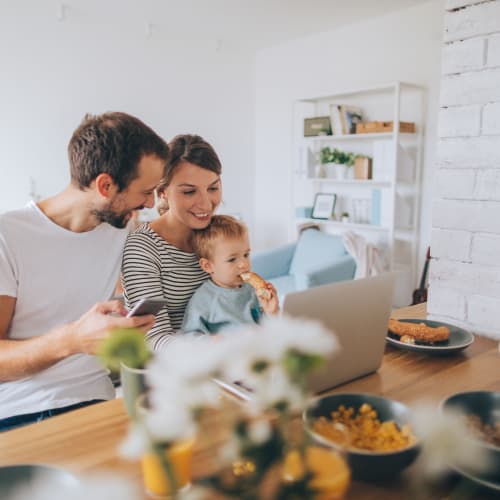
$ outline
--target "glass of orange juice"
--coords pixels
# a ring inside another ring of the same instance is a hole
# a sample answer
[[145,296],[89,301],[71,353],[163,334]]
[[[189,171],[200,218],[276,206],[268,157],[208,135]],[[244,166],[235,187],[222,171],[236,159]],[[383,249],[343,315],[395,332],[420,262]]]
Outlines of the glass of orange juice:
[[[163,467],[159,456],[153,452],[147,452],[142,459],[142,468],[144,485],[148,495],[154,498],[168,498],[171,492],[170,483],[166,472]],[[165,456],[171,466],[176,482],[176,489],[181,490],[185,489],[190,486],[191,476],[191,468],[192,454],[194,439],[190,439],[175,443],[165,449]]]

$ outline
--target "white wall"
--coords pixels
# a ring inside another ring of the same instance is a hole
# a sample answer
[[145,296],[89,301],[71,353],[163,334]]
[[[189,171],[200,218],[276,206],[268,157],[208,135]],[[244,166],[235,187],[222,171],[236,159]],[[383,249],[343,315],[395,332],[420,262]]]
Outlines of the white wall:
[[256,87],[256,201],[255,224],[259,231],[255,247],[263,248],[283,243],[287,238],[288,222],[291,216],[290,197],[292,138],[292,106],[295,99],[333,94],[338,91],[368,87],[400,80],[422,84],[427,87],[428,108],[424,157],[424,190],[421,219],[421,262],[430,238],[430,188],[434,157],[440,76],[440,53],[443,19],[443,1],[433,0],[408,9],[295,41],[257,53]]
[[428,310],[434,317],[462,325],[478,333],[500,339],[500,225],[499,221],[500,207],[500,0],[488,1],[447,0],[446,5],[440,120],[436,178],[438,187],[435,194],[433,213],[432,256]]
[[30,188],[29,177],[34,177],[39,195],[47,196],[61,190],[69,180],[66,147],[72,132],[86,112],[99,113],[110,110],[124,111],[139,116],[167,140],[177,133],[199,133],[212,143],[220,155],[224,168],[223,174],[226,209],[241,213],[249,223],[253,216],[254,73],[254,55],[249,52],[229,50],[223,47],[217,53],[215,42],[186,39],[179,41],[158,37],[147,38],[144,21],[119,28],[88,17],[84,12],[72,8],[64,22],[58,22],[55,9],[34,0],[17,2],[0,2],[0,212],[21,206],[28,200]]

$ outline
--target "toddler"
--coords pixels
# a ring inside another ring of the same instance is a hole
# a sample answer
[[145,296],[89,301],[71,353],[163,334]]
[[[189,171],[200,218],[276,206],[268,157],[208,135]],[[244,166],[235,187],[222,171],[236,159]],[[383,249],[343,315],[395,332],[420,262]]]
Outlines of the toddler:
[[200,265],[211,277],[198,288],[188,304],[185,314],[182,329],[185,333],[197,331],[212,335],[229,326],[242,323],[259,322],[263,313],[274,314],[278,312],[279,306],[276,290],[270,283],[265,283],[265,293],[261,293],[257,296],[255,289],[241,278],[249,275],[255,277],[250,271],[250,248],[247,227],[231,216],[217,215],[212,218],[210,225],[203,229],[193,231],[191,241],[194,251],[199,258]]

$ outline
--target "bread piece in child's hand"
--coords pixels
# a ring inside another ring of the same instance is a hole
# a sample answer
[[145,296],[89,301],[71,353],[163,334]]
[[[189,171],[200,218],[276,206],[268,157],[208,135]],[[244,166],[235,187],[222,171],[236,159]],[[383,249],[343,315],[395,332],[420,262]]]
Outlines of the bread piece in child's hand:
[[243,281],[250,284],[255,290],[258,297],[268,300],[271,298],[271,293],[266,286],[266,281],[257,274],[252,272],[245,272],[240,275]]

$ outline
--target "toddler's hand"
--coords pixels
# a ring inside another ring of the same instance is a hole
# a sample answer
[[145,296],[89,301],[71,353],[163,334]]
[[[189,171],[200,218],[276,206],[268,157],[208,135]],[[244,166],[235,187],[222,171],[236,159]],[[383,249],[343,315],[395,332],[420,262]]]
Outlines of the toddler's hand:
[[267,314],[274,314],[278,313],[279,309],[279,301],[278,296],[276,290],[272,284],[266,281],[266,288],[270,293],[270,298],[266,299],[262,297],[258,297],[259,302],[263,310]]

